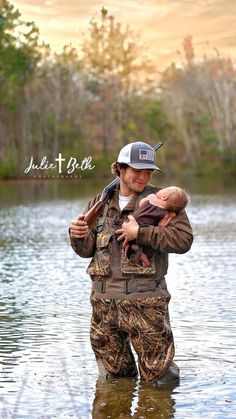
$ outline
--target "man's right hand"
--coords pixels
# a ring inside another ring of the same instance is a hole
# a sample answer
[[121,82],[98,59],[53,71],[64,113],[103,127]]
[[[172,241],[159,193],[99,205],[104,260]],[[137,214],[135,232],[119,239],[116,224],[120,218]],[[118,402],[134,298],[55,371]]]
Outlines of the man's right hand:
[[89,233],[89,228],[87,222],[82,219],[84,219],[84,215],[83,214],[79,214],[77,218],[78,219],[73,220],[70,225],[69,227],[70,231],[70,234],[71,238],[82,239]]

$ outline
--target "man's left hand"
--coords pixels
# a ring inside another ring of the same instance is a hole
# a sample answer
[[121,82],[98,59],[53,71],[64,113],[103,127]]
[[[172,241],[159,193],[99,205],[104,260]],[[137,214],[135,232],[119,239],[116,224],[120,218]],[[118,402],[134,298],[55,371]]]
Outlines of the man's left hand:
[[124,239],[123,247],[125,247],[127,245],[128,241],[136,239],[138,234],[139,225],[135,219],[132,215],[129,215],[128,218],[129,221],[123,223],[121,228],[117,230],[116,229],[116,234],[119,234],[119,238],[118,236],[117,240],[120,241]]

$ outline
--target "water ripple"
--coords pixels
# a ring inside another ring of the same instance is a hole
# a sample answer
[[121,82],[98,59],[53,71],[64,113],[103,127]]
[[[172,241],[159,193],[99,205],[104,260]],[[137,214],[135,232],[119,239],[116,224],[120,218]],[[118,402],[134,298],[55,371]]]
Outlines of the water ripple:
[[85,272],[88,261],[77,257],[70,248],[67,231],[69,222],[74,215],[79,213],[84,206],[84,201],[48,201],[37,204],[21,205],[4,208],[0,213],[0,271],[1,289],[0,312],[0,417],[29,418],[117,418],[123,408],[121,417],[170,418],[183,419],[187,418],[198,419],[202,417],[228,419],[235,417],[235,386],[236,328],[235,322],[236,294],[235,280],[236,264],[236,222],[235,199],[230,197],[193,196],[188,211],[194,230],[195,239],[191,251],[184,255],[171,255],[168,284],[172,296],[170,311],[176,347],[176,360],[181,370],[181,386],[171,391],[157,391],[149,386],[140,387],[136,382],[126,380],[100,384],[97,380],[97,368],[89,341],[89,329],[91,309],[89,303],[90,281]]

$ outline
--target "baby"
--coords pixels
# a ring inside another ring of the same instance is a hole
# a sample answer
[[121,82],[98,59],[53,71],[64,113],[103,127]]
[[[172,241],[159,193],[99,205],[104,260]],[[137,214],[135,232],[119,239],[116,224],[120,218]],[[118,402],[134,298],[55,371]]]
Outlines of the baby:
[[[162,189],[142,199],[139,204],[139,208],[132,214],[140,226],[158,225],[165,215],[169,221],[162,223],[162,227],[168,225],[172,218],[176,216],[177,213],[184,209],[189,201],[189,195],[182,189],[175,186],[171,186]],[[128,258],[129,258],[137,263],[141,263],[142,266],[148,267],[150,264],[148,257],[142,250],[143,249],[132,240],[125,248],[125,252]]]

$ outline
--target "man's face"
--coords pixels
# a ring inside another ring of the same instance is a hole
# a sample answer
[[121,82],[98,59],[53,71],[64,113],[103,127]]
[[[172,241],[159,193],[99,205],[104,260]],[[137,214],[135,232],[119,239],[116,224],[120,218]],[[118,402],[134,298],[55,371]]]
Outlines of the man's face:
[[150,182],[153,170],[145,169],[140,170],[134,169],[128,166],[126,169],[120,168],[120,191],[121,195],[126,196],[131,195],[135,193],[139,193],[143,191],[144,187]]

